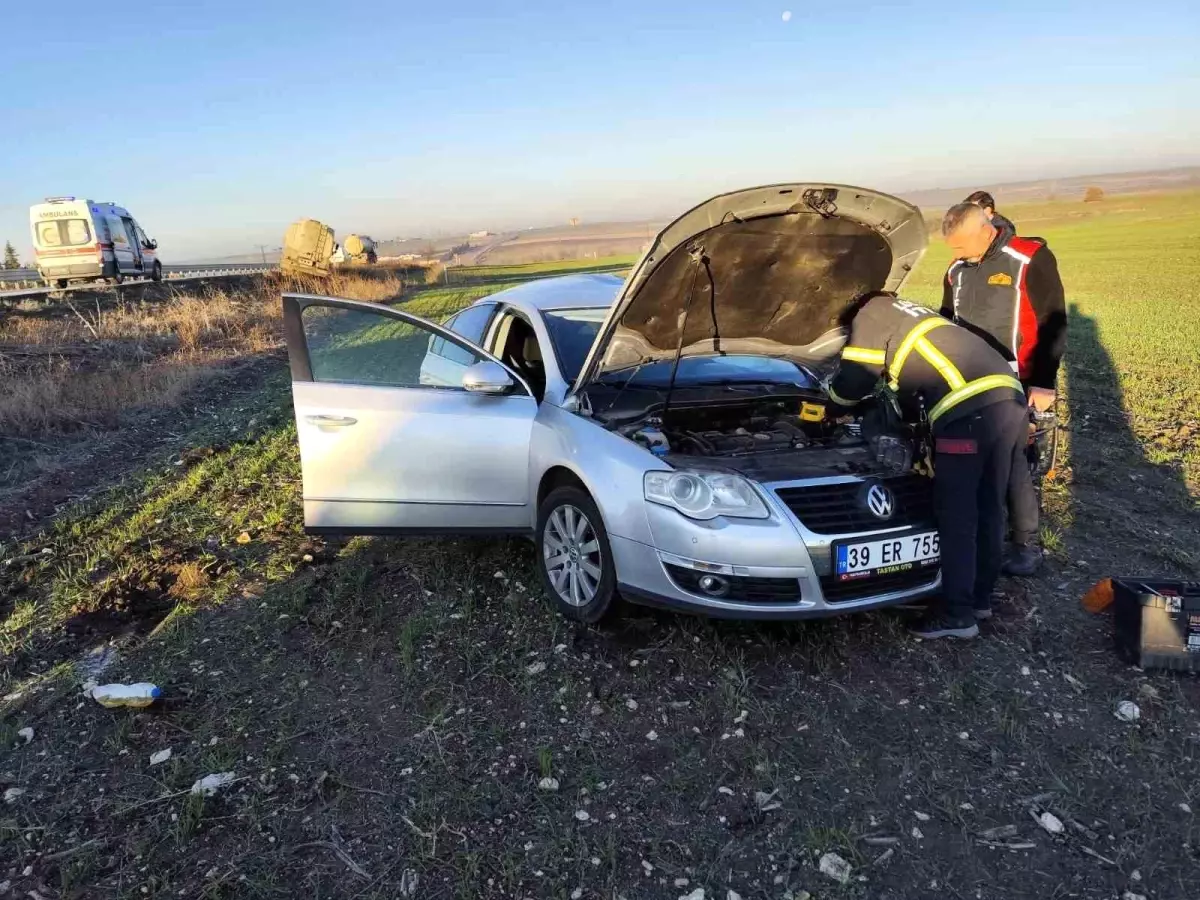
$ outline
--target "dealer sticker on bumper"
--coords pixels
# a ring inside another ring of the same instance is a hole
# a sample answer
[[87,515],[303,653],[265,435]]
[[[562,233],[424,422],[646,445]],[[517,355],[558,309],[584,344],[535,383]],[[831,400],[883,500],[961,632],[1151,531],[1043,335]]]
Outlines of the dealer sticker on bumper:
[[924,532],[863,542],[839,543],[834,546],[835,573],[839,580],[846,580],[901,573],[936,564],[940,557],[940,544],[938,531]]

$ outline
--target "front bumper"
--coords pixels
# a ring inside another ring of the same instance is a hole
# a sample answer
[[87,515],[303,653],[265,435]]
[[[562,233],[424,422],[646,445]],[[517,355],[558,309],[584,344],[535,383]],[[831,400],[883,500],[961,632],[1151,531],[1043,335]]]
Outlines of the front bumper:
[[[940,570],[935,566],[855,584],[850,590],[831,579],[831,547],[835,541],[908,534],[933,527],[932,523],[833,535],[815,533],[808,530],[779,499],[772,485],[760,491],[771,512],[766,520],[722,519],[704,522],[689,519],[672,510],[649,502],[645,505],[653,545],[610,534],[619,591],[630,601],[715,617],[747,619],[795,619],[830,616],[906,603],[940,591]],[[712,596],[701,590],[701,578],[713,574],[723,579],[728,588],[725,596]]]
[[749,578],[797,580],[799,599],[767,602],[739,601],[709,597],[682,589],[667,572],[665,564],[675,564],[679,558],[663,554],[650,546],[623,538],[609,537],[618,576],[618,589],[621,595],[632,602],[714,617],[753,620],[790,620],[825,617],[880,608],[913,601],[937,592],[941,586],[940,571],[930,572],[928,580],[914,586],[835,603],[826,600],[820,579],[809,567],[736,567]]

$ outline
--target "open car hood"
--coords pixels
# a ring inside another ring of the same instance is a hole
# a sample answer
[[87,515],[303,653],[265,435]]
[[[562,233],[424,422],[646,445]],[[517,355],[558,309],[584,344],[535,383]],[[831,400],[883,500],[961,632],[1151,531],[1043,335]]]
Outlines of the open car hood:
[[717,196],[694,208],[661,231],[631,273],[600,330],[574,388],[578,390],[612,373],[675,357],[726,353],[778,356],[819,365],[838,353],[845,339],[836,321],[841,310],[859,295],[878,290],[897,291],[927,248],[928,231],[917,207],[892,196],[857,187],[814,183],[758,187]]

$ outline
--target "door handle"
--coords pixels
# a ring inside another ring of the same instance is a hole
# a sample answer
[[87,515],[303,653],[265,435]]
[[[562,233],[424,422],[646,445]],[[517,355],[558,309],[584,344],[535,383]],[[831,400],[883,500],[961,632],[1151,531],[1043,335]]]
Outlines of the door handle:
[[331,415],[309,415],[305,417],[306,422],[321,427],[345,427],[355,425],[357,420],[351,417]]

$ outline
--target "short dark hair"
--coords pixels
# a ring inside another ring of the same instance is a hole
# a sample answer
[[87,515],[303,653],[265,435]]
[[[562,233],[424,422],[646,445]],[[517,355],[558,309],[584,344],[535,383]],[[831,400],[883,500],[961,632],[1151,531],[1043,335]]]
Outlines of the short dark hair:
[[982,208],[989,208],[994,211],[996,207],[995,201],[992,195],[985,191],[976,191],[966,197],[963,203],[969,203],[980,206]]

